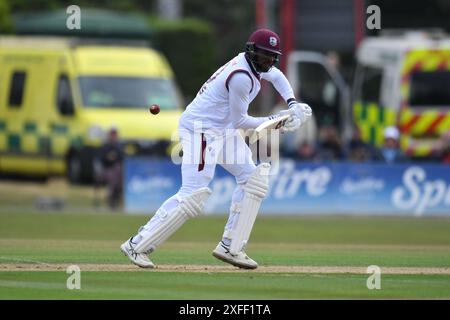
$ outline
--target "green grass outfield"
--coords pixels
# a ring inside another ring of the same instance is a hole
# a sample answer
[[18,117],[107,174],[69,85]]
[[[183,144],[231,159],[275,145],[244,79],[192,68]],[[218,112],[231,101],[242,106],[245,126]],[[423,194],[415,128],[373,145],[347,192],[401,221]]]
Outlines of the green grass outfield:
[[[226,217],[204,217],[189,221],[168,241],[150,257],[160,267],[155,270],[144,270],[132,265],[119,250],[119,245],[148,220],[146,216],[128,216],[120,214],[14,213],[0,213],[0,299],[299,299],[450,299],[450,218],[338,217],[258,217],[247,252],[261,265],[256,271],[240,270],[215,259],[211,253],[221,236]],[[68,290],[66,267],[75,264],[81,267],[81,290]],[[370,264],[381,267],[381,290],[369,290],[366,286],[368,275],[365,271]]]

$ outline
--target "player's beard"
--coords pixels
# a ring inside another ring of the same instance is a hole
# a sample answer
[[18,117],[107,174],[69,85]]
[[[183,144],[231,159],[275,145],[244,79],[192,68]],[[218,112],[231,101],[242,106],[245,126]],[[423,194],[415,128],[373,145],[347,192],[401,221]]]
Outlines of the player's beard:
[[274,59],[270,57],[260,54],[253,54],[253,56],[251,59],[253,66],[257,72],[261,73],[262,72],[268,72],[273,67],[277,60]]
[[258,70],[256,71],[261,72],[266,72],[270,71],[271,67],[272,69],[273,64],[271,65],[263,64],[259,63],[258,66]]

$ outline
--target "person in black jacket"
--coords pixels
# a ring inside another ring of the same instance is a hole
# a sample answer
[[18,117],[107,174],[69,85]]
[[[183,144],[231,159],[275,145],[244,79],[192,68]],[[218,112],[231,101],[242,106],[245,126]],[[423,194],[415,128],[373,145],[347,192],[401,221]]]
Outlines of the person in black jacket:
[[400,148],[399,143],[399,139],[400,135],[399,130],[395,127],[391,126],[384,129],[384,143],[382,147],[378,150],[377,159],[388,164],[407,162],[407,158]]
[[107,202],[111,209],[116,209],[120,205],[122,198],[122,163],[124,156],[123,151],[119,145],[118,136],[118,130],[113,126],[108,133],[107,139],[104,145],[102,146],[100,159],[102,166],[103,178],[107,186]]

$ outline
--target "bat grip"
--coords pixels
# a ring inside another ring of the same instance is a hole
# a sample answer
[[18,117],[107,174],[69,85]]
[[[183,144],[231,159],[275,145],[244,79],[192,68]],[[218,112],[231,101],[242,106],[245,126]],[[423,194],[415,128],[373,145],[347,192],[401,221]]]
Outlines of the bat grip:
[[288,109],[288,114],[292,116],[296,114],[295,113],[293,109],[291,108]]

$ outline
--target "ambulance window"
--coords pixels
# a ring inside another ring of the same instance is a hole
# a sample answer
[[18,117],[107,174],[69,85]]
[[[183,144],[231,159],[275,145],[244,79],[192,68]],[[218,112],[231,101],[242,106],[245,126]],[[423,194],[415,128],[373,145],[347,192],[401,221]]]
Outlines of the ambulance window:
[[57,103],[58,110],[59,110],[61,114],[66,115],[70,115],[74,113],[74,109],[71,90],[69,80],[67,76],[65,75],[61,75],[58,82]]
[[326,125],[339,125],[340,120],[339,113],[340,93],[336,84],[325,67],[320,63],[305,61],[299,62],[297,67],[298,73],[298,78],[300,83],[299,88],[296,88],[302,101],[311,105],[314,106],[316,120],[319,127]]
[[10,94],[9,95],[9,106],[12,107],[19,107],[22,105],[24,89],[26,75],[24,71],[19,71],[13,73],[12,77]]
[[432,72],[415,72],[411,75],[410,88],[410,99],[409,103],[412,107],[417,106],[450,106],[450,71],[434,71]]
[[369,67],[364,67],[362,80],[361,85],[360,94],[360,98],[362,102],[380,103],[380,92],[382,80],[382,74],[383,70],[381,68]]

